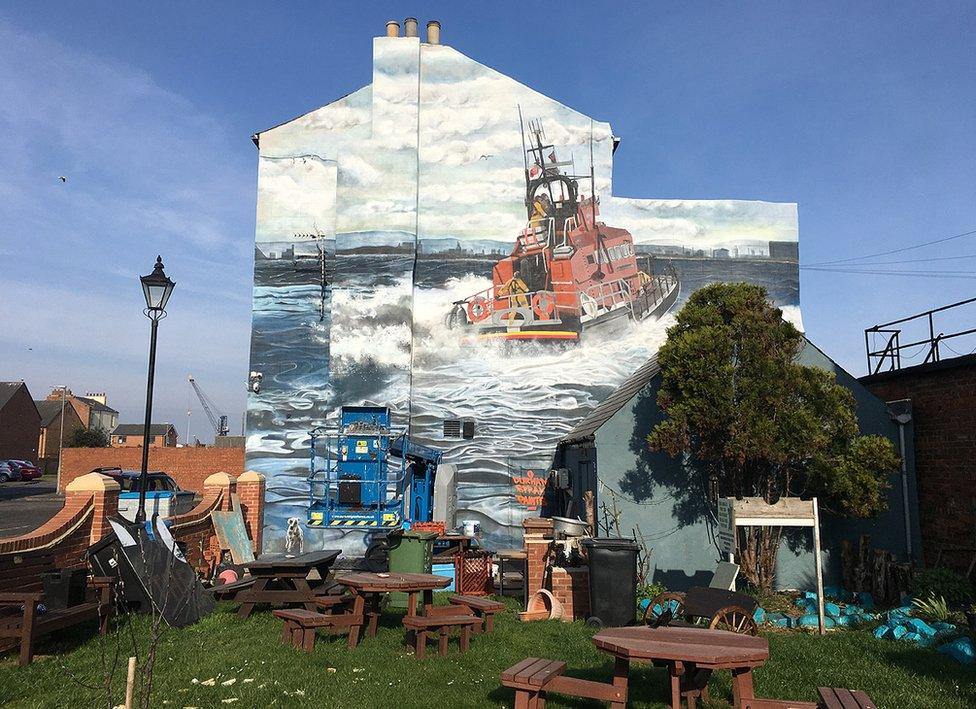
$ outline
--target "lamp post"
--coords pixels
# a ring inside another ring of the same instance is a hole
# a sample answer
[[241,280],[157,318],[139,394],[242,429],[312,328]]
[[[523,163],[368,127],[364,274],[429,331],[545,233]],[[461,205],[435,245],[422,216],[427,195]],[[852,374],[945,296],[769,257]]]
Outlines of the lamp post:
[[166,316],[165,307],[176,284],[164,274],[161,256],[158,255],[153,272],[140,278],[147,306],[144,312],[151,322],[151,336],[149,356],[147,389],[139,495],[139,505],[136,515],[136,522],[141,525],[146,519],[145,503],[148,480],[148,462],[156,348],[158,322]]
[[59,447],[58,464],[56,480],[56,489],[60,491],[60,487],[62,464],[63,438],[64,416],[66,400],[66,395],[67,387],[64,385],[60,385],[54,388],[61,390],[61,407],[59,433]]

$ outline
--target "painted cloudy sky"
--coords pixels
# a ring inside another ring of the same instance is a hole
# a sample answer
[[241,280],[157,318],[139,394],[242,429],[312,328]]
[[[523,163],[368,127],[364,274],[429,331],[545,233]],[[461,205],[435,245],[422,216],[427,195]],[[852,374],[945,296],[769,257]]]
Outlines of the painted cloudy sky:
[[[637,241],[710,248],[758,241],[797,240],[796,205],[757,202],[681,200],[617,199],[612,196],[612,130],[610,124],[589,118],[446,46],[419,45],[420,76],[416,41],[374,39],[373,84],[260,135],[261,151],[257,241],[284,241],[296,234],[378,231],[417,233],[421,239],[448,237],[510,241],[525,224],[523,143],[519,120],[540,122],[560,161],[571,161],[564,171],[589,175],[591,155],[604,217],[609,223],[631,229]],[[581,192],[589,193],[589,180],[582,180]],[[295,207],[306,217],[295,219]],[[419,171],[419,195],[414,180]]]

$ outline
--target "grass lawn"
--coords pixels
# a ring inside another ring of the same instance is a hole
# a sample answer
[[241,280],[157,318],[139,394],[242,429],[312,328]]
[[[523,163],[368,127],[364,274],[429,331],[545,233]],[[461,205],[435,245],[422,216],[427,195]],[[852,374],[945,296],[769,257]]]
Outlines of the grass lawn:
[[[427,660],[417,661],[403,646],[404,634],[398,613],[384,613],[377,637],[365,639],[357,649],[347,650],[345,637],[319,635],[311,656],[280,644],[280,622],[265,610],[244,621],[238,620],[233,606],[225,605],[194,627],[167,631],[159,646],[152,706],[203,707],[313,706],[318,707],[469,707],[512,706],[513,694],[499,685],[499,672],[529,655],[567,661],[569,675],[607,682],[612,675],[612,660],[588,641],[593,631],[581,623],[550,621],[523,624],[511,612],[497,615],[495,633],[474,637],[470,652],[460,656],[452,639],[450,656],[440,659],[431,643]],[[867,631],[843,631],[823,637],[802,633],[770,633],[771,660],[755,674],[757,694],[768,697],[816,700],[816,686],[863,688],[883,708],[976,707],[976,668],[959,665],[943,656],[907,643],[876,639]],[[113,635],[101,641],[93,631],[77,629],[41,641],[38,650],[41,655],[28,669],[18,669],[14,652],[0,657],[0,707],[74,707],[107,706],[105,694],[85,687],[99,683],[102,641],[108,649],[116,647]],[[636,666],[631,671],[631,707],[664,707],[667,676],[662,669]],[[729,675],[718,672],[712,679],[713,706],[724,707],[731,698]],[[549,707],[580,707],[592,704],[551,695]],[[124,656],[116,678],[115,705],[124,700]],[[149,624],[142,617],[132,623],[137,635],[144,634]],[[215,679],[215,687],[192,682]]]

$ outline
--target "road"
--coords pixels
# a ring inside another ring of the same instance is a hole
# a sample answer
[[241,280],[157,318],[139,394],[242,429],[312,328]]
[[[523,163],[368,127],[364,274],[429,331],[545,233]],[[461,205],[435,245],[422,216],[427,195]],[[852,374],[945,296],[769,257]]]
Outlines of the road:
[[0,537],[16,536],[31,531],[45,522],[64,505],[64,497],[56,492],[56,479],[54,475],[27,482],[10,482],[0,484]]

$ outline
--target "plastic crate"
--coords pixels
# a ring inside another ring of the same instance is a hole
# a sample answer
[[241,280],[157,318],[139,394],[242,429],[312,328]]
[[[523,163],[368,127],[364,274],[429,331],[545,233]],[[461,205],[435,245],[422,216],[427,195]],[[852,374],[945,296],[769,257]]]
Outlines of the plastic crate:
[[490,595],[493,591],[492,553],[488,551],[465,551],[455,556],[455,573],[457,593],[462,595],[479,596]]
[[444,522],[413,522],[410,526],[411,530],[419,532],[434,532],[442,536],[445,532],[446,526]]

